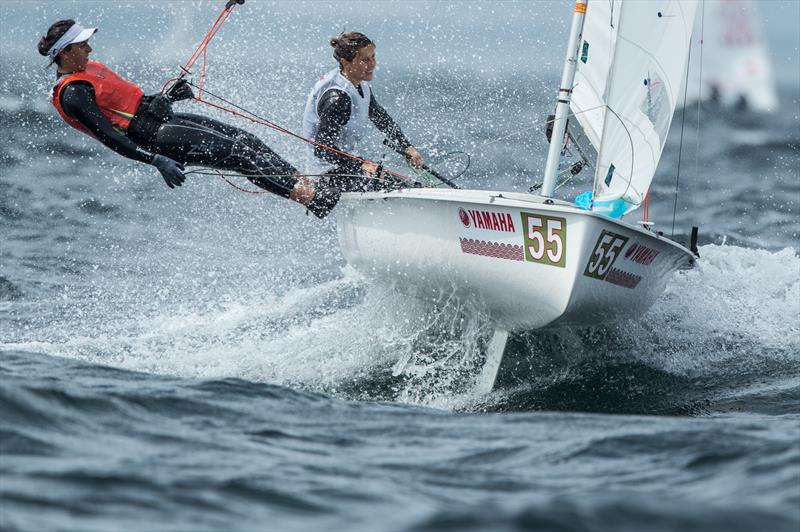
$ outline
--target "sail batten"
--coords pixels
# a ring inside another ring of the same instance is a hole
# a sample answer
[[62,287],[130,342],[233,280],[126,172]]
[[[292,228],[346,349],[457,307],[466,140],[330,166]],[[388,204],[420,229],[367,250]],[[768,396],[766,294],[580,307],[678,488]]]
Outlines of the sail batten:
[[594,196],[595,201],[624,200],[626,212],[635,209],[644,199],[656,170],[678,99],[678,94],[685,71],[697,0],[591,0],[588,6],[572,102],[572,111],[596,150]]

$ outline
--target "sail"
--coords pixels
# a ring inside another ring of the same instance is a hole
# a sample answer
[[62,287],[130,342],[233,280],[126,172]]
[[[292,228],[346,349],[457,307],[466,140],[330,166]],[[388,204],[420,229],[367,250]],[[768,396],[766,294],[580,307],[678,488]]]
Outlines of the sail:
[[748,0],[705,0],[698,9],[693,40],[696,46],[702,40],[702,50],[693,48],[688,80],[688,102],[711,100],[725,106],[744,106],[757,112],[771,112],[777,109],[778,101],[772,69],[755,2]]
[[571,102],[571,110],[597,151],[593,199],[596,203],[620,200],[625,202],[625,213],[641,204],[649,188],[661,155],[685,74],[692,30],[697,4],[697,0],[589,0]]

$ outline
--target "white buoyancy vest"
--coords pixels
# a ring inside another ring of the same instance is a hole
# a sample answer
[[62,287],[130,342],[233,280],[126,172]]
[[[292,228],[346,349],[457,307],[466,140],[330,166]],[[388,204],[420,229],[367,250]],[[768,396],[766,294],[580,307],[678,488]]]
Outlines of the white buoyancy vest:
[[[351,102],[351,111],[349,120],[342,128],[338,138],[333,141],[333,147],[352,153],[367,130],[369,119],[369,105],[371,98],[371,90],[369,84],[361,81],[362,96],[354,85],[340,73],[337,68],[325,74],[315,85],[310,93],[306,104],[303,121],[303,134],[306,138],[315,139],[319,126],[318,104],[323,95],[329,90],[336,89],[347,94]],[[320,173],[330,169],[331,164],[314,156],[315,145],[308,144],[308,173]]]

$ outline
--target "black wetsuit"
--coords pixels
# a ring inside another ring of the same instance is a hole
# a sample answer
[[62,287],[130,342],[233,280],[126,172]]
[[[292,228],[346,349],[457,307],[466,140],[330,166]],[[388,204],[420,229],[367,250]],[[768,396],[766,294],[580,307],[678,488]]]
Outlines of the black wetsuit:
[[145,97],[125,134],[116,129],[103,115],[96,102],[94,90],[88,82],[76,81],[66,86],[61,93],[61,104],[64,111],[83,125],[103,144],[123,156],[150,164],[155,153],[187,165],[202,166],[235,172],[248,176],[249,180],[260,187],[287,198],[296,183],[295,169],[255,136],[243,130],[200,115],[170,112],[163,123],[153,128],[139,126],[148,105],[154,97]]
[[[352,104],[350,98],[344,91],[337,89],[330,89],[323,94],[317,105],[319,120],[315,141],[325,145],[334,147],[342,128],[350,120]],[[371,94],[368,111],[369,120],[386,136],[386,145],[401,154],[411,145],[399,127],[388,113],[376,100],[373,93]],[[359,175],[362,171],[360,161],[339,154],[317,145],[314,151],[315,156],[333,165],[332,173],[351,174]],[[356,89],[363,96],[360,84]]]

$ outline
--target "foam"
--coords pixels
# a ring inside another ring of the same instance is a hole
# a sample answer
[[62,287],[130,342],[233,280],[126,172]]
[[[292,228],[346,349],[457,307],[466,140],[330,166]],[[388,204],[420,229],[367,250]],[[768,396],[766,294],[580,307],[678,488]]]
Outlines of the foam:
[[[473,379],[480,369],[481,347],[492,330],[476,310],[452,302],[440,301],[438,308],[400,294],[389,288],[370,284],[347,267],[340,278],[315,285],[293,288],[280,295],[266,291],[244,294],[192,311],[195,294],[186,293],[178,308],[153,306],[145,315],[120,316],[113,307],[115,298],[68,301],[77,307],[70,319],[36,330],[37,341],[4,343],[4,349],[32,350],[132,370],[204,379],[235,377],[328,392],[344,396],[362,396],[358,386],[394,373],[393,388],[373,391],[378,397],[442,408],[464,408],[483,400],[472,392]],[[800,259],[792,248],[777,252],[711,245],[703,247],[697,269],[676,274],[663,297],[642,320],[614,325],[606,330],[607,346],[595,342],[604,335],[562,335],[572,360],[630,357],[675,374],[707,376],[745,371],[763,366],[765,360],[781,364],[797,364],[800,344]]]

